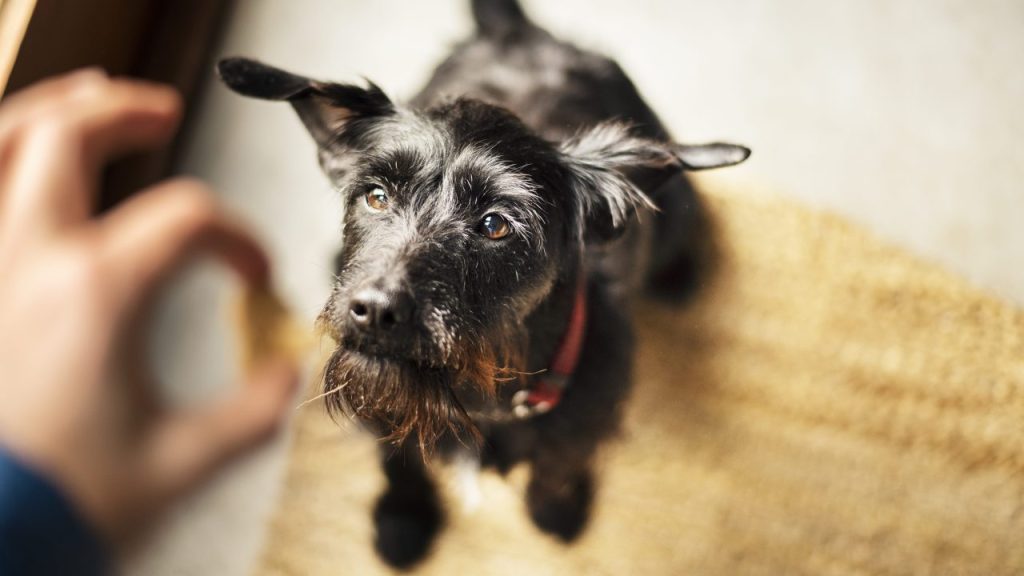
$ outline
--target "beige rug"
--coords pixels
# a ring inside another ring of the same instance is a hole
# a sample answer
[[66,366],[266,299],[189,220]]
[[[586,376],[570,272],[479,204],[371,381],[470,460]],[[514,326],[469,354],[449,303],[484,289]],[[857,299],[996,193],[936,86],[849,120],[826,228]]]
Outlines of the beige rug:
[[[482,478],[483,505],[465,513],[451,496],[448,527],[419,571],[429,574],[1024,574],[1024,314],[936,268],[918,261],[834,217],[818,214],[778,199],[720,191],[707,194],[720,252],[719,268],[700,299],[683,310],[645,304],[636,314],[640,331],[636,394],[628,410],[626,434],[605,452],[593,522],[577,544],[565,547],[535,531],[521,504],[526,472],[520,468],[507,480],[486,473]],[[389,572],[374,556],[369,510],[382,483],[371,441],[356,432],[339,430],[316,405],[300,411],[286,487],[265,545],[260,575],[372,574]]]

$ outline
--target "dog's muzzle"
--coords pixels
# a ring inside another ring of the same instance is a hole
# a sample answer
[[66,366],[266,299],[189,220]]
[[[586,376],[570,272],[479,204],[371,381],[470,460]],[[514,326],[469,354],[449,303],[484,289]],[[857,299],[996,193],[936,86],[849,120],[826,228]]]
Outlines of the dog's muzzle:
[[403,290],[388,290],[376,288],[365,288],[356,292],[349,301],[347,313],[344,318],[345,331],[357,348],[373,353],[402,356],[403,350],[408,351],[416,336],[415,317],[415,305],[412,295]]
[[349,302],[348,320],[354,328],[368,334],[378,334],[399,332],[409,327],[415,310],[413,299],[407,292],[399,290],[392,290],[388,291],[374,288],[369,288],[358,291]]

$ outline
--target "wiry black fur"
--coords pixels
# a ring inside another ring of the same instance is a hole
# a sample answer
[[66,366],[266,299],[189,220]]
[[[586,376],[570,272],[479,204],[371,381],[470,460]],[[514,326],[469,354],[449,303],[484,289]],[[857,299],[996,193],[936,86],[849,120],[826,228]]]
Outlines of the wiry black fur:
[[[515,0],[472,0],[477,35],[458,46],[409,106],[395,104],[377,88],[319,82],[241,58],[222,61],[218,68],[225,83],[244,95],[290,102],[319,145],[320,165],[344,198],[343,245],[337,260],[337,283],[320,319],[339,345],[324,374],[328,408],[354,416],[391,443],[383,451],[388,486],[374,510],[378,553],[393,566],[409,567],[426,554],[444,519],[423,458],[437,448],[480,445],[483,462],[504,471],[523,460],[533,466],[526,504],[537,526],[569,542],[584,528],[596,485],[590,468],[598,445],[616,431],[630,383],[633,342],[627,302],[644,284],[668,295],[687,291],[678,281],[694,277],[701,214],[694,191],[680,171],[735,164],[746,158],[748,150],[728,144],[676,145],[616,62],[558,41],[530,22]],[[511,417],[511,396],[548,367],[564,333],[580,281],[586,288],[587,322],[579,364],[560,403],[549,412],[523,420]],[[481,234],[481,220],[488,214],[501,216],[511,233],[499,240]],[[369,199],[386,193],[387,206],[375,209]]]

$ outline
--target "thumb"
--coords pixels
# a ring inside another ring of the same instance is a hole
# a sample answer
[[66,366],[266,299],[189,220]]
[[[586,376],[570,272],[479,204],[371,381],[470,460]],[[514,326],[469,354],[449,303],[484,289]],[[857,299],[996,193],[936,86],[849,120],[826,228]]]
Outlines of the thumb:
[[249,382],[226,398],[214,404],[169,416],[154,429],[142,468],[143,482],[155,503],[168,501],[200,484],[238,457],[264,444],[274,437],[287,417],[298,382],[297,370],[293,364],[275,361],[254,372]]

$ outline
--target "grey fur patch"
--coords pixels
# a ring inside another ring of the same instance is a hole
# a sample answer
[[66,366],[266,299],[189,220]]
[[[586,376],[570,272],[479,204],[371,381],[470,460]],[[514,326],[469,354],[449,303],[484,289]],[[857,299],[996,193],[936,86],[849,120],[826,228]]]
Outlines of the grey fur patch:
[[656,205],[626,176],[626,170],[635,167],[655,167],[681,165],[679,160],[672,155],[666,147],[654,141],[632,136],[627,125],[619,122],[604,122],[581,132],[563,142],[559,149],[566,155],[566,161],[574,175],[575,197],[582,214],[592,214],[598,210],[607,210],[614,228],[621,227],[640,210],[657,211]]

